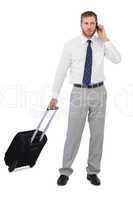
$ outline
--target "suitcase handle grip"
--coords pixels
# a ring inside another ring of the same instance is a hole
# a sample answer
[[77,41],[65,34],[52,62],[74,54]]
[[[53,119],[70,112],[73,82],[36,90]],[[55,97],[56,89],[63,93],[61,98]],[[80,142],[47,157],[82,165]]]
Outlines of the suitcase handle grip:
[[56,109],[52,109],[48,106],[42,118],[35,131],[31,139],[31,143],[32,143],[36,135],[37,134],[40,127],[42,123],[48,112],[48,111],[53,110],[54,110],[54,112],[47,124],[43,132],[42,133],[41,137],[40,138],[40,142],[42,140],[44,135],[50,124],[50,123],[52,120],[56,112],[59,108],[59,107],[54,108]]
[[55,109],[51,109],[48,105],[47,110],[55,110],[59,109],[59,107],[55,107]]

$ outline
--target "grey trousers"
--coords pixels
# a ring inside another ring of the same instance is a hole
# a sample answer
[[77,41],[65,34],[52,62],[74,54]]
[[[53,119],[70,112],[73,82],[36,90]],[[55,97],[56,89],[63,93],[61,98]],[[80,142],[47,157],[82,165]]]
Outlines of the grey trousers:
[[104,131],[105,117],[107,92],[105,86],[101,86],[96,88],[81,88],[73,86],[70,97],[69,114],[68,121],[68,125],[66,139],[64,147],[63,159],[62,168],[59,169],[60,174],[63,174],[68,176],[72,174],[73,173],[73,169],[71,167],[74,160],[78,151],[80,145],[81,139],[82,134],[84,129],[86,118],[88,115],[88,120],[90,131],[89,151],[86,170],[88,174],[96,174],[100,172],[100,165],[102,154],[103,145]]

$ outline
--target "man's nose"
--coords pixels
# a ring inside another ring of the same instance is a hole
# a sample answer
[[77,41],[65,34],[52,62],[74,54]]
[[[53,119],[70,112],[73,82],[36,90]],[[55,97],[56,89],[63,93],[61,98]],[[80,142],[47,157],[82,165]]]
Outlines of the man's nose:
[[89,30],[91,27],[91,25],[89,23],[87,27],[88,27]]

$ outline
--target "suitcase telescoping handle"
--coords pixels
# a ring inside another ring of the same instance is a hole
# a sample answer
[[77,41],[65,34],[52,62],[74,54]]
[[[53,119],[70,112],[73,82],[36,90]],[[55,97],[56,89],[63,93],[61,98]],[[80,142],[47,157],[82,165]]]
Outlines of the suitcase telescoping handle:
[[38,132],[39,129],[41,125],[49,110],[54,110],[54,112],[48,122],[43,132],[42,133],[42,134],[39,140],[41,141],[42,140],[44,135],[45,135],[45,133],[49,126],[51,121],[52,121],[53,118],[55,114],[59,107],[54,108],[56,109],[52,109],[49,107],[48,106],[42,118],[35,131],[31,139],[31,143],[32,143],[35,137]]

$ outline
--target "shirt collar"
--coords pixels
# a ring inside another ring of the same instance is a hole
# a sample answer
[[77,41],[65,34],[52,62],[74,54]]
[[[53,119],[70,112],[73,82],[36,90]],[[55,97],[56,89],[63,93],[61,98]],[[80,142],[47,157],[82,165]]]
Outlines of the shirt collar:
[[82,32],[81,37],[82,44],[83,42],[84,44],[87,43],[87,40],[91,40],[93,44],[94,41],[95,43],[95,36],[93,35],[94,36],[87,38],[89,37],[86,37]]

